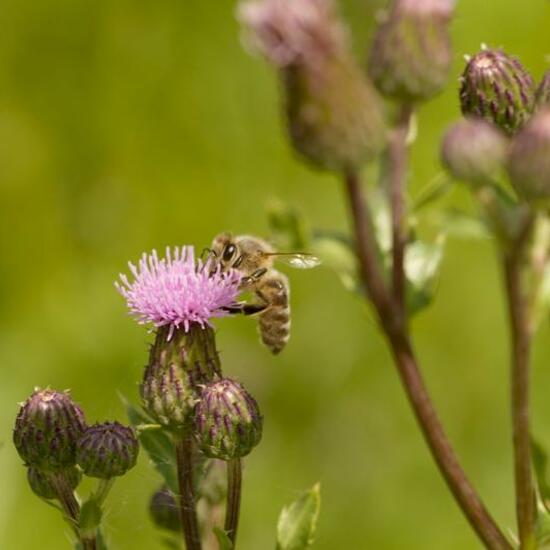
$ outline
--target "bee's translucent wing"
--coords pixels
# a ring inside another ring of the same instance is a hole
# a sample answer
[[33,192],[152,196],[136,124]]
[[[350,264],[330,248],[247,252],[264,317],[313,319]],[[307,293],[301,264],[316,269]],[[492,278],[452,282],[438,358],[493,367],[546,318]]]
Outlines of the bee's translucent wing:
[[307,253],[272,253],[268,255],[274,256],[276,260],[286,264],[294,268],[301,269],[310,269],[318,266],[321,264],[321,260],[317,257],[311,254]]

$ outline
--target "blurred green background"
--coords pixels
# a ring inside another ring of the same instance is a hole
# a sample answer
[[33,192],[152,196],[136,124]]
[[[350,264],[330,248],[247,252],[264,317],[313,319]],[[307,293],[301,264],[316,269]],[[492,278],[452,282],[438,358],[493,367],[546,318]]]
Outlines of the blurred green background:
[[[242,52],[233,2],[165,0],[2,0],[0,15],[0,360],[1,369],[0,549],[69,549],[67,529],[55,511],[42,504],[27,488],[24,470],[10,440],[17,406],[37,385],[71,389],[91,420],[125,419],[117,391],[135,398],[150,336],[130,320],[112,281],[143,251],[187,242],[202,248],[221,230],[266,234],[265,205],[268,198],[279,197],[299,207],[317,227],[345,229],[347,224],[340,183],[332,177],[310,171],[295,160],[285,141],[278,106],[277,81],[268,65]],[[226,373],[242,380],[259,401],[265,416],[264,442],[247,460],[240,538],[242,550],[272,548],[278,510],[301,490],[321,480],[323,501],[316,549],[467,549],[479,546],[444,486],[419,435],[382,340],[364,304],[342,288],[333,273],[322,269],[293,273],[293,338],[283,354],[273,359],[258,343],[254,324],[244,319],[217,322]],[[435,306],[415,320],[414,331],[426,378],[444,423],[466,469],[500,522],[513,527],[510,433],[507,405],[507,333],[498,272],[490,242],[449,242]],[[482,41],[517,54],[538,79],[547,66],[550,3],[545,0],[461,0],[453,26],[456,51],[453,79],[445,93],[420,111],[420,137],[413,149],[412,192],[420,188],[438,172],[438,141],[446,125],[458,116],[457,81],[465,53],[474,53]],[[159,481],[142,453],[138,467],[117,484],[109,500],[107,530],[114,549],[160,549],[159,539],[146,514],[146,502]],[[550,346],[546,326],[537,341],[534,362],[533,399],[535,433],[550,446]],[[341,8],[353,27],[356,52],[364,58],[377,1],[349,0]],[[467,194],[457,189],[450,202],[473,209]]]

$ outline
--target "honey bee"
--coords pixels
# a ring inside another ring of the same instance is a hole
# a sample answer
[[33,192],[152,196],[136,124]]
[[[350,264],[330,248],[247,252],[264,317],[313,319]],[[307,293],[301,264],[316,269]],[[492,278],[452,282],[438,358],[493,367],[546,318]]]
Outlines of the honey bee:
[[246,235],[233,236],[229,233],[222,233],[214,238],[210,252],[222,271],[232,268],[238,270],[242,275],[240,286],[243,291],[253,292],[257,300],[253,302],[242,302],[230,310],[235,313],[242,313],[246,315],[258,315],[260,337],[264,345],[274,354],[278,354],[284,347],[288,341],[290,333],[290,308],[289,299],[290,289],[287,276],[275,269],[273,264],[276,260],[281,261],[294,268],[305,269],[312,268],[320,264],[319,258],[307,253],[277,253],[269,243],[258,237]]

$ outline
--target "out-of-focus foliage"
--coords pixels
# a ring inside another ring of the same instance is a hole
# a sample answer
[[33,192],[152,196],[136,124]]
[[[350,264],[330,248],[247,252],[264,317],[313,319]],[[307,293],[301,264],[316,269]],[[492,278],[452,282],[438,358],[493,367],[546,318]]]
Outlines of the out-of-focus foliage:
[[[187,243],[203,248],[222,229],[268,235],[265,205],[275,197],[296,206],[315,228],[344,233],[348,226],[340,182],[297,163],[285,141],[278,103],[278,83],[267,64],[242,52],[232,2],[4,0],[0,9],[0,363],[4,373],[0,387],[1,447],[0,452],[0,548],[58,550],[68,543],[65,524],[31,492],[10,438],[18,401],[22,401],[36,385],[71,389],[86,409],[90,421],[126,418],[117,390],[135,401],[151,336],[129,319],[112,281],[146,250]],[[288,270],[292,286],[293,330],[290,343],[279,357],[271,357],[259,344],[252,319],[224,319],[216,324],[225,373],[242,381],[258,401],[265,418],[263,441],[247,460],[239,541],[242,550],[271,547],[279,511],[301,488],[322,480],[324,506],[314,548],[449,549],[477,548],[477,542],[435,470],[403,396],[384,342],[362,301],[344,289],[329,268],[306,271]],[[413,322],[417,349],[436,405],[468,473],[501,524],[513,525],[508,399],[507,328],[493,249],[488,239],[458,239],[449,234],[434,304]],[[477,51],[482,41],[519,56],[538,80],[547,68],[550,4],[546,1],[460,0],[452,27],[455,45],[453,79],[463,70],[463,54]],[[162,535],[153,528],[147,513],[148,501],[161,479],[143,452],[136,468],[114,485],[104,519],[111,549],[160,549]],[[438,173],[439,140],[448,124],[460,115],[455,79],[441,96],[419,110],[417,139],[412,148],[411,202]],[[546,447],[550,442],[550,349],[548,327],[543,324],[534,353],[533,405],[534,429]],[[346,0],[342,9],[354,28],[354,50],[364,58],[377,1]],[[483,232],[468,216],[474,209],[467,191],[456,188],[441,199],[442,209],[462,213],[454,218],[457,234]],[[417,227],[419,236],[433,243],[437,232],[428,219]],[[427,218],[443,216],[438,202]]]

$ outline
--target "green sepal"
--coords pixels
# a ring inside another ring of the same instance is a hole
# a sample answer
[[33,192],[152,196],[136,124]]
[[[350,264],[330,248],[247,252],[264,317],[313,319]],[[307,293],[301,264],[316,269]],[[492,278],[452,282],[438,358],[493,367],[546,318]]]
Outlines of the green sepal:
[[320,494],[320,484],[318,483],[307,491],[293,503],[283,509],[279,517],[277,528],[277,550],[302,550],[308,548],[313,544],[315,536],[320,508],[321,499]]

